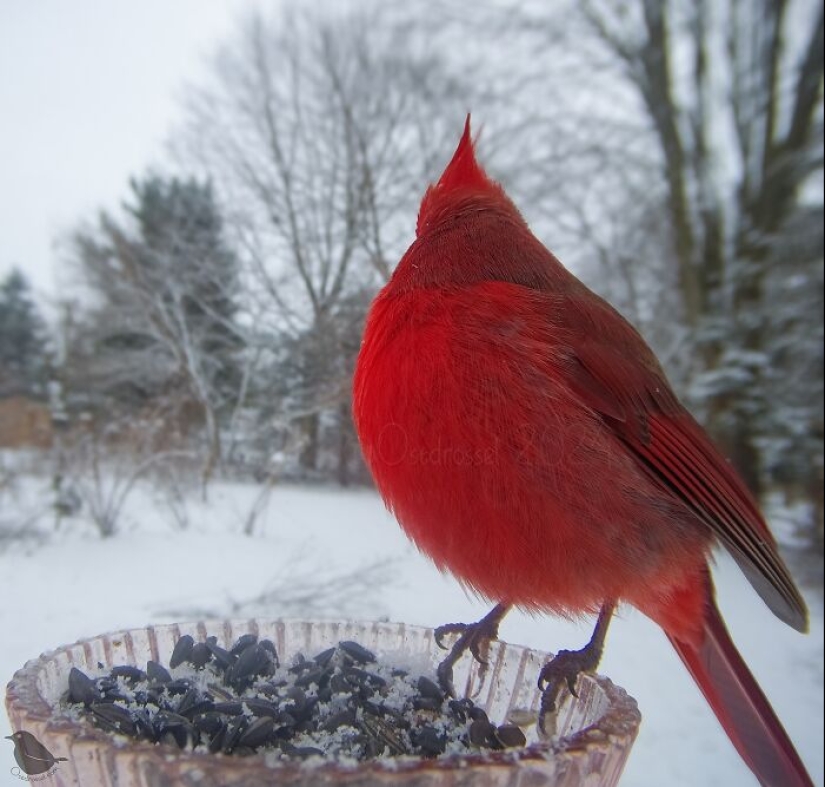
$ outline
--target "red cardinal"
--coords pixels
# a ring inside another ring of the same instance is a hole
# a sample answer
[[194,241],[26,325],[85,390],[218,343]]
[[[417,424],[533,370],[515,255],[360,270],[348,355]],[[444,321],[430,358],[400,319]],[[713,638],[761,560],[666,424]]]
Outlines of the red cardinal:
[[636,330],[606,302],[585,287],[538,241],[500,185],[490,180],[476,160],[468,119],[457,150],[441,178],[422,198],[415,240],[370,309],[354,381],[354,416],[363,451],[381,495],[411,539],[443,569],[498,606],[478,625],[441,628],[464,633],[438,674],[449,688],[452,663],[468,646],[477,655],[509,607],[568,615],[600,613],[593,639],[583,651],[563,652],[543,670],[545,711],[553,709],[560,686],[598,664],[607,626],[617,602],[631,603],[663,628],[737,749],[763,786],[790,787],[812,783],[782,726],[732,642],[715,603],[707,560],[717,542],[729,550],[759,595],[779,618],[799,631],[807,630],[807,610],[751,494],[700,426],[680,404],[654,354]]

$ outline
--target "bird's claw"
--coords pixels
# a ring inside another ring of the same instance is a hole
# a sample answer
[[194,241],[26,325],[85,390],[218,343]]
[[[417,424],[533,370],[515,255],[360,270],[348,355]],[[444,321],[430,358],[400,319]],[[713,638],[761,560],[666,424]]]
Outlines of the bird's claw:
[[593,672],[598,664],[600,654],[590,648],[586,647],[581,650],[575,651],[562,650],[540,670],[537,684],[542,693],[540,705],[538,723],[541,734],[546,734],[546,719],[554,717],[557,710],[557,704],[563,685],[566,685],[571,695],[578,698],[577,683],[580,674]]
[[458,634],[459,638],[453,646],[450,652],[437,667],[437,676],[439,684],[444,692],[449,696],[456,697],[455,688],[453,682],[453,667],[467,649],[479,665],[478,673],[480,678],[484,678],[488,665],[487,660],[490,642],[495,635],[479,623],[471,624],[452,623],[438,627],[434,632],[434,639],[440,648],[447,650],[447,646],[443,642],[444,636]]
[[464,633],[468,629],[468,624],[458,623],[449,623],[437,627],[433,632],[434,640],[440,649],[447,650],[448,646],[444,644],[443,640],[445,636]]
[[509,607],[499,605],[482,620],[472,624],[452,623],[440,626],[434,630],[434,638],[439,647],[446,650],[447,648],[443,641],[446,636],[458,634],[458,638],[447,655],[438,666],[437,671],[438,682],[442,689],[448,696],[456,697],[453,681],[453,667],[468,649],[479,666],[479,678],[483,680],[488,664],[487,660],[491,641],[496,639],[498,634],[498,624]]

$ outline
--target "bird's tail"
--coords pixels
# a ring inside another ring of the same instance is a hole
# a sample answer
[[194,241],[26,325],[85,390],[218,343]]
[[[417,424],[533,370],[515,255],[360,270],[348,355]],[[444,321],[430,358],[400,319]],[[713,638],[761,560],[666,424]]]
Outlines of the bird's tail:
[[764,787],[812,787],[813,783],[791,741],[762,691],[735,647],[715,603],[711,585],[704,621],[703,640],[698,647],[669,635],[669,639],[704,695],[736,749]]

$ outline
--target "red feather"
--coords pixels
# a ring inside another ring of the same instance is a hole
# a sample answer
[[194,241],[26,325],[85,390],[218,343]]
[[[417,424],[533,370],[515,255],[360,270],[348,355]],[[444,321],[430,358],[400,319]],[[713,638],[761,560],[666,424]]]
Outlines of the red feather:
[[798,755],[772,708],[735,647],[713,599],[713,589],[708,575],[707,603],[702,641],[698,646],[669,637],[678,654],[705,696],[738,752],[764,785],[773,785],[785,787],[806,787],[812,784]]

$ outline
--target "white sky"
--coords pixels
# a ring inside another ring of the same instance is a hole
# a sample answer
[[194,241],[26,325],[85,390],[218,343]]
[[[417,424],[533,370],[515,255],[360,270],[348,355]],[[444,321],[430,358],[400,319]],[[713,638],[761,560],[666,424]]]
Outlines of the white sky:
[[0,0],[0,278],[15,264],[27,273],[38,294],[49,300],[67,280],[58,269],[54,241],[80,219],[93,216],[99,207],[114,207],[127,196],[128,178],[165,158],[165,139],[178,115],[178,99],[185,83],[202,75],[208,54],[232,31],[235,18],[257,2],[247,0]]

